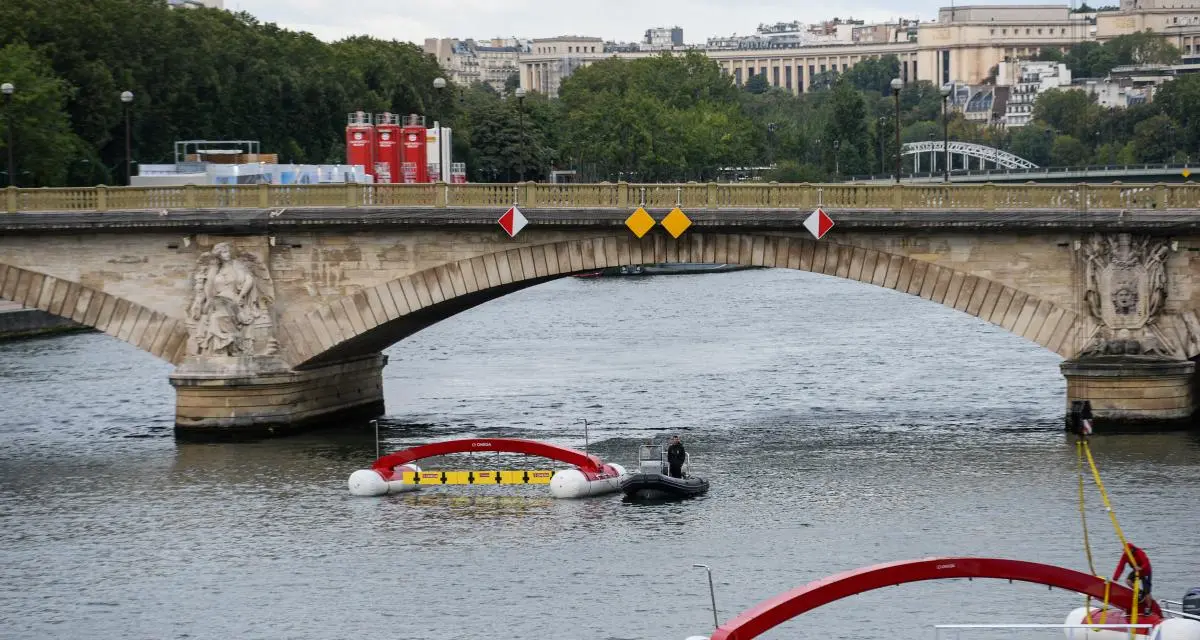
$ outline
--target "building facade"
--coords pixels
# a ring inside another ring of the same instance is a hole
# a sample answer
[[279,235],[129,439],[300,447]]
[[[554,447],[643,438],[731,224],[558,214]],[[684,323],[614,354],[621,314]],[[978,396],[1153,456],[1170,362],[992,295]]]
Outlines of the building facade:
[[1000,62],[995,85],[1010,87],[1003,116],[1003,126],[1013,128],[1025,126],[1032,120],[1034,107],[1039,95],[1047,91],[1054,89],[1071,87],[1071,73],[1065,64],[1053,62],[1035,61]]
[[[1102,41],[1148,29],[1162,35],[1184,52],[1200,54],[1200,0],[1123,0],[1119,10],[1091,14],[1073,13],[1067,5],[973,5],[940,9],[937,22],[899,21],[893,24],[867,25],[855,20],[836,20],[806,28],[796,22],[761,26],[753,36],[710,39],[705,46],[672,46],[669,51],[700,50],[712,59],[741,86],[754,76],[765,74],[768,84],[798,94],[811,90],[813,78],[824,71],[845,71],[862,60],[894,55],[901,61],[901,79],[908,82],[980,84],[990,77],[1001,62],[1033,58],[1043,48],[1057,48],[1064,51],[1079,41]],[[520,55],[521,87],[555,96],[563,78],[579,68],[608,57],[636,58],[659,53],[607,43],[598,38],[563,37],[535,40],[529,51]]]
[[433,55],[447,72],[454,83],[464,85],[483,83],[502,93],[510,77],[519,73],[520,68],[519,61],[522,54],[528,52],[529,42],[513,38],[499,38],[486,41],[447,39],[425,39],[424,52]]

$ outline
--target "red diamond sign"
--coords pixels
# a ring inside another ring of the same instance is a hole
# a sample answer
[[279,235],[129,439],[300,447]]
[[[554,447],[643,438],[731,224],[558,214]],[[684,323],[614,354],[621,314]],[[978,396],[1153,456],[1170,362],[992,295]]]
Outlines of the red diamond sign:
[[803,226],[817,239],[821,239],[834,225],[833,221],[820,207],[814,211],[804,221]]
[[527,225],[528,221],[516,206],[513,206],[502,215],[498,220],[499,224],[510,237],[514,237]]

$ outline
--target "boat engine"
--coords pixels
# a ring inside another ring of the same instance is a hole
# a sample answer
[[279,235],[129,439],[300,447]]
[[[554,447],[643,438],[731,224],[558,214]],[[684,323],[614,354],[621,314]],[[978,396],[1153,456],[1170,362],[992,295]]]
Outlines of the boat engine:
[[1182,612],[1194,616],[1200,616],[1200,586],[1189,591],[1183,598],[1181,604]]

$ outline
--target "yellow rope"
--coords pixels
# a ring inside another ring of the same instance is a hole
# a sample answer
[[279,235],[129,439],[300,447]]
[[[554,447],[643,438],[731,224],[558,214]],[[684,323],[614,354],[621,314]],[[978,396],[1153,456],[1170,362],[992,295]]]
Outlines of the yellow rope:
[[1083,439],[1077,440],[1077,459],[1078,477],[1079,509],[1081,516],[1083,531],[1083,538],[1088,565],[1093,576],[1098,576],[1094,563],[1093,556],[1090,547],[1090,543],[1086,515],[1085,504]]
[[[1093,576],[1099,577],[1095,567],[1090,545],[1089,534],[1086,517],[1084,480],[1084,457],[1082,445],[1082,440],[1077,440],[1077,458],[1079,509],[1081,517],[1084,547],[1090,571]],[[1085,593],[1085,611],[1090,613],[1092,596]]]
[[[1078,442],[1081,449],[1085,453],[1093,476],[1113,525],[1115,531],[1121,543],[1123,552],[1128,559],[1129,563],[1135,570],[1135,577],[1133,589],[1133,600],[1131,604],[1130,624],[1136,624],[1140,607],[1139,596],[1141,581],[1140,577],[1142,568],[1138,566],[1126,539],[1120,526],[1095,462],[1085,437],[1081,436]],[[1108,588],[1109,582],[1106,578],[1105,609],[1102,613],[1101,624],[1106,620],[1109,592]],[[1136,630],[1131,627],[1130,632],[1132,638]]]
[[[1139,595],[1139,591],[1141,583],[1140,574],[1136,573],[1133,586],[1133,599],[1130,618],[1130,625],[1136,625],[1140,608]],[[1131,627],[1129,630],[1131,640],[1135,637],[1136,629]]]
[[1105,590],[1104,601],[1101,613],[1100,624],[1105,624],[1107,619],[1108,607],[1110,596],[1111,581],[1106,578],[1105,581]]
[[1081,439],[1083,449],[1086,454],[1089,465],[1107,511],[1110,516],[1115,531],[1122,545],[1123,551],[1128,558],[1131,565],[1140,571],[1141,567],[1138,567],[1119,524],[1115,512],[1112,506],[1089,447],[1085,439]]

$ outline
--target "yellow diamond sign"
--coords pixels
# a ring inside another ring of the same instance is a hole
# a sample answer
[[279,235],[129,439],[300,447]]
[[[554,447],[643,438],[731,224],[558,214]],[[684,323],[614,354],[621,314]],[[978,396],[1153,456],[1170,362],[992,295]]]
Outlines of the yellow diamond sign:
[[680,208],[676,207],[660,222],[663,226],[674,238],[678,238],[684,231],[691,226],[692,222],[683,212]]
[[1189,177],[1190,177],[1191,173],[1190,169],[1185,167],[1182,171],[1182,175],[1185,179]]
[[640,206],[635,212],[629,216],[625,222],[626,226],[639,238],[643,237],[655,224],[655,220]]

